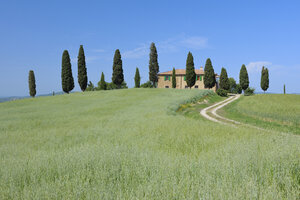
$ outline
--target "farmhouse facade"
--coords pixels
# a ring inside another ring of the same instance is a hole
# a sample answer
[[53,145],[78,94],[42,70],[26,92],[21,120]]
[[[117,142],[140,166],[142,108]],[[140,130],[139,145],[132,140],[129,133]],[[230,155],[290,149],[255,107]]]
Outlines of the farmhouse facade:
[[[172,71],[166,71],[168,72],[163,72],[158,74],[158,79],[157,88],[172,88]],[[177,69],[175,70],[176,80],[176,88],[179,89],[184,89],[188,88],[187,84],[185,79],[186,71],[185,69]],[[204,84],[204,72],[203,67],[200,67],[200,69],[195,69],[196,76],[196,80],[195,85],[191,88],[198,89],[205,89]],[[216,91],[216,90],[218,87],[218,80],[216,84],[212,89],[212,90]],[[217,74],[216,75],[215,73],[216,79],[217,81],[219,77]]]

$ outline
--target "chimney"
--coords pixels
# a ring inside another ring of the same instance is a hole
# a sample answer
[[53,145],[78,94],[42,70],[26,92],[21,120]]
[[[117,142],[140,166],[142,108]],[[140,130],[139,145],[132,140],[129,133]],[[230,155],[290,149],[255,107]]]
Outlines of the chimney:
[[203,71],[203,67],[201,65],[200,70]]

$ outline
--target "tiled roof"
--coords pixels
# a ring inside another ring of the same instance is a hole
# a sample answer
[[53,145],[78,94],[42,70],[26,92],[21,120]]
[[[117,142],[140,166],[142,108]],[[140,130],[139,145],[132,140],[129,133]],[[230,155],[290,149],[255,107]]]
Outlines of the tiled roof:
[[[175,72],[176,75],[184,75],[186,74],[186,70],[184,69],[176,69]],[[204,73],[204,71],[202,67],[199,69],[195,69],[195,73],[198,75],[203,75]],[[168,71],[166,72],[162,72],[157,75],[172,75],[172,71]]]

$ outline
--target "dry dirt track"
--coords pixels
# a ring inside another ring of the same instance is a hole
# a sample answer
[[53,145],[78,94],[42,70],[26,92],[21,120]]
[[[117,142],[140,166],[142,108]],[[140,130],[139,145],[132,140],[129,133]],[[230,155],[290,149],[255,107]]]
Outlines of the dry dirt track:
[[217,103],[208,107],[207,107],[200,111],[200,114],[207,119],[212,121],[224,124],[232,125],[235,124],[240,124],[242,123],[226,118],[225,118],[217,114],[217,110],[218,110],[230,103],[236,100],[240,97],[239,93],[238,95],[235,95],[228,98],[223,101]]

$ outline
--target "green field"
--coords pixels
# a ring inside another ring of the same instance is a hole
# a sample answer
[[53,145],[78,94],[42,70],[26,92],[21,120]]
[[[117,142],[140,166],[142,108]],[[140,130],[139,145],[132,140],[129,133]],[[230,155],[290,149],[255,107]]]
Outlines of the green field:
[[[89,92],[14,101],[0,104],[0,199],[300,199],[300,136],[293,134],[285,134],[242,127],[236,128],[211,122],[200,117],[189,117],[175,111],[181,104],[203,98],[209,92],[192,90],[152,89],[130,89],[124,90]],[[210,96],[211,101],[219,101],[218,97]],[[253,99],[241,98],[240,103]]]
[[289,133],[294,133],[300,135],[300,95],[290,95],[268,94],[261,94],[248,97],[243,96],[238,100],[227,106],[220,113],[225,116],[232,119],[264,128],[270,129],[275,131],[279,131]]

